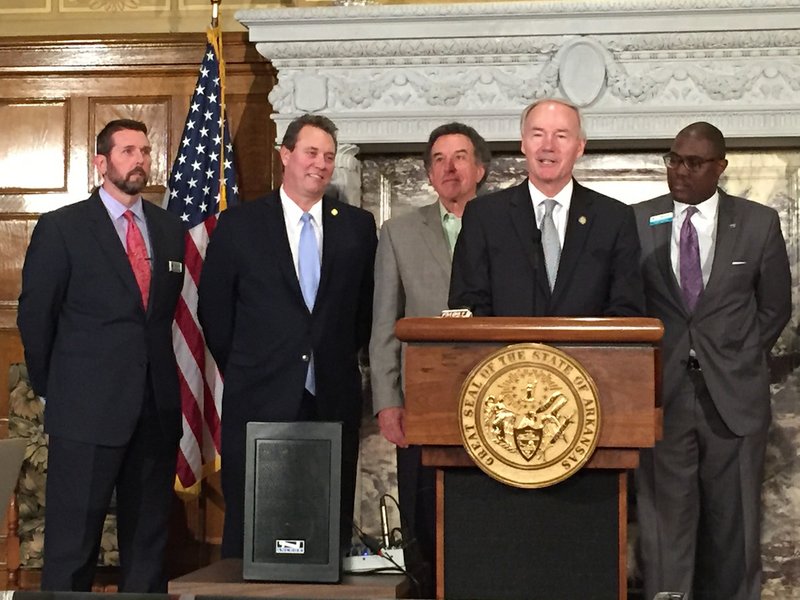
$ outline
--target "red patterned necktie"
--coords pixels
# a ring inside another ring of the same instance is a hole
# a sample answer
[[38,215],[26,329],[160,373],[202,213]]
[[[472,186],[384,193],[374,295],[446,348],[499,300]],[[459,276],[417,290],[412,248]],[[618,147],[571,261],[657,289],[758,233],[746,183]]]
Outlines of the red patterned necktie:
[[146,309],[148,305],[150,281],[151,281],[151,273],[148,258],[147,250],[143,236],[135,221],[134,214],[129,210],[122,215],[128,222],[126,237],[127,254],[135,277],[141,292],[143,305]]

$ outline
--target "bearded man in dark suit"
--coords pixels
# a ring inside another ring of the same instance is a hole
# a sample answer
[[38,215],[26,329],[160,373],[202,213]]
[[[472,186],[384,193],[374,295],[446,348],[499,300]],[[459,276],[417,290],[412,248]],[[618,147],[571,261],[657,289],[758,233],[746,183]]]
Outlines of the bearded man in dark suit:
[[760,499],[768,427],[771,421],[768,355],[791,314],[791,280],[787,253],[777,211],[743,198],[730,196],[717,186],[727,166],[725,141],[721,132],[710,123],[698,122],[685,127],[676,137],[669,152],[664,156],[670,193],[634,206],[642,248],[642,263],[648,314],[663,320],[665,331],[662,343],[664,432],[654,449],[643,451],[637,477],[637,502],[646,597],[667,590],[693,595],[698,525],[703,515],[713,571],[710,586],[716,599],[756,600],[761,594]]
[[140,193],[148,181],[151,165],[151,150],[145,124],[127,119],[109,122],[98,136],[94,163],[104,182],[88,199],[42,215],[34,230],[23,269],[18,321],[33,390],[46,399],[45,430],[49,435],[49,446],[42,590],[90,591],[94,576],[105,515],[116,487],[121,592],[167,592],[164,559],[181,422],[177,368],[172,343],[172,321],[183,281],[184,228],[177,217],[142,199]]
[[454,253],[449,301],[450,308],[469,308],[477,316],[641,316],[644,308],[643,288],[638,268],[639,247],[632,208],[580,185],[572,176],[574,164],[583,153],[586,141],[578,108],[562,100],[547,99],[535,102],[526,108],[521,119],[521,148],[527,162],[528,178],[520,185],[480,197],[469,203],[464,212],[462,228]]
[[[341,543],[348,546],[351,535],[362,399],[358,353],[369,341],[372,310],[374,260],[377,242],[375,222],[370,213],[323,195],[332,177],[337,146],[335,124],[321,115],[302,115],[289,124],[280,149],[284,184],[267,196],[223,212],[209,245],[199,287],[199,317],[210,349],[224,377],[222,412],[222,486],[226,505],[222,557],[242,557],[243,550],[246,422],[334,421],[343,422]],[[304,243],[312,243],[317,271],[306,267]]]

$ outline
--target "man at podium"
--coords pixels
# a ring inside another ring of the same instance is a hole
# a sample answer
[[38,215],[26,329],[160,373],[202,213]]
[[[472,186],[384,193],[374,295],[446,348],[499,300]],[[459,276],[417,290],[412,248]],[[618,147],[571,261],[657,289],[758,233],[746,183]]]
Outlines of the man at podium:
[[429,137],[424,156],[424,164],[431,184],[438,196],[438,201],[388,221],[383,225],[377,251],[375,271],[375,290],[370,355],[373,407],[383,436],[397,447],[398,483],[402,515],[417,542],[423,560],[432,566],[434,559],[435,511],[434,469],[422,467],[420,446],[409,447],[405,439],[403,397],[401,381],[401,343],[394,334],[396,321],[403,317],[438,316],[447,305],[452,253],[465,205],[476,196],[477,188],[486,181],[491,155],[488,144],[474,129],[461,123],[448,123],[433,130]]
[[521,121],[521,149],[526,158],[529,178],[519,185],[487,195],[470,202],[464,213],[462,229],[454,251],[449,302],[450,308],[468,308],[477,316],[641,316],[644,312],[644,293],[639,267],[639,244],[632,207],[582,186],[572,176],[574,164],[583,154],[586,140],[578,108],[564,100],[546,99],[533,103],[524,110]]

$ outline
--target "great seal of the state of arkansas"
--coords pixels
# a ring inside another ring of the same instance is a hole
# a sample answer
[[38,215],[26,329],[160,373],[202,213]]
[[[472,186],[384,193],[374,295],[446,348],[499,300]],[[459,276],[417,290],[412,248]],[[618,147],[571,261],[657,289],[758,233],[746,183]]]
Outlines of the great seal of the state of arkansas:
[[475,463],[490,476],[509,485],[522,488],[538,488],[553,485],[573,475],[588,461],[596,446],[600,431],[601,417],[597,388],[592,378],[580,363],[561,350],[538,343],[513,344],[493,353],[474,367],[462,385],[459,407],[461,437],[465,448]]

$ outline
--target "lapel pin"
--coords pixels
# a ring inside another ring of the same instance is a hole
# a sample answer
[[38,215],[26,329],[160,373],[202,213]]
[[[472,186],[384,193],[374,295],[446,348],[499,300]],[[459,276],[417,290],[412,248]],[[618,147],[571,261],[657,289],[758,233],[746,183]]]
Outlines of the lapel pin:
[[331,211],[331,215],[333,216],[337,216],[338,214],[338,209],[334,208]]
[[581,215],[578,219],[578,221],[581,225],[585,225],[587,221],[587,219],[585,216]]
[[732,229],[735,229],[736,228],[736,224],[734,223],[732,223],[728,226]]

